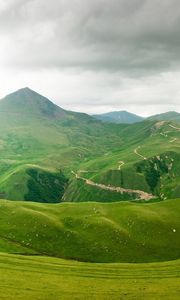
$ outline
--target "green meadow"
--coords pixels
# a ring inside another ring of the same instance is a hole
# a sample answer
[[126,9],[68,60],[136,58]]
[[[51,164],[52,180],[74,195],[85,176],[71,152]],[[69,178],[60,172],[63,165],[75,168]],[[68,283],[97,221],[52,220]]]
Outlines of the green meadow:
[[1,280],[0,287],[0,297],[4,300],[30,300],[34,299],[39,300],[69,300],[74,299],[119,300],[130,300],[134,299],[149,300],[158,300],[162,299],[169,300],[178,300],[180,292],[179,280],[180,268],[180,261],[178,260],[167,262],[143,264],[99,264],[85,263],[39,256],[27,256],[13,255],[0,253],[0,276]]
[[180,255],[180,241],[179,237],[180,227],[180,210],[179,199],[150,203],[121,202],[111,203],[93,203],[89,202],[85,203],[46,204],[27,202],[0,201],[1,212],[0,225],[0,251],[3,252],[25,254],[34,254],[53,256],[81,261],[96,262],[121,262],[136,263],[165,261],[178,259]]

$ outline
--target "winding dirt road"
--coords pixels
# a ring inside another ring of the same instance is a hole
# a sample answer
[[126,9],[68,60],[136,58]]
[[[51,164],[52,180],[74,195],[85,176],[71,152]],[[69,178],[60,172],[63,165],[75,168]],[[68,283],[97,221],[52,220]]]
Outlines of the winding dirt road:
[[155,196],[146,192],[140,190],[126,189],[121,187],[117,187],[109,185],[108,186],[103,184],[97,183],[94,182],[90,180],[80,176],[76,173],[73,171],[70,172],[77,178],[75,179],[80,179],[82,180],[88,185],[94,186],[101,189],[106,190],[117,192],[123,194],[121,193],[135,194],[137,198],[138,199],[145,200],[147,201],[152,199],[156,197]]
[[148,159],[137,151],[142,147],[138,146],[134,151],[134,153],[140,157],[144,160]]

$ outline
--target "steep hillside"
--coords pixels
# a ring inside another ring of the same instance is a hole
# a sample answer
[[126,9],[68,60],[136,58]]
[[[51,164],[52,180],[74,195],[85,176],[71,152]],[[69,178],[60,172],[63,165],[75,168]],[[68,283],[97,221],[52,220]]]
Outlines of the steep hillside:
[[1,115],[5,113],[11,115],[13,119],[14,118],[21,114],[36,115],[41,115],[47,117],[67,118],[67,114],[66,111],[59,107],[54,104],[46,98],[30,89],[26,87],[6,96],[5,98],[0,101],[0,111]]
[[147,193],[144,198],[146,200],[157,198],[163,199],[180,197],[180,131],[176,124],[169,122],[151,122],[147,121],[132,125],[126,126],[121,133],[123,141],[124,142],[119,150],[109,152],[104,155],[79,166],[79,169],[75,170],[76,175],[72,174],[71,180],[63,198],[64,201],[84,201],[85,198],[89,201],[99,201],[103,202],[137,198],[142,199],[141,195],[143,191]]
[[68,179],[61,170],[47,169],[37,166],[39,165],[26,164],[28,165],[22,164],[24,165],[15,166],[12,168],[5,171],[1,177],[0,188],[1,193],[0,197],[11,200],[20,200],[56,203],[60,201],[64,193],[64,191],[68,183]]
[[104,122],[108,122],[115,123],[120,124],[118,123],[132,124],[138,122],[140,122],[144,120],[144,118],[139,116],[132,113],[130,113],[126,111],[116,111],[107,113],[101,114],[99,114],[93,115],[93,117]]
[[0,251],[3,252],[27,254],[28,253],[35,253],[39,254],[92,262],[147,262],[171,260],[180,258],[180,238],[179,234],[180,226],[180,221],[179,217],[180,209],[179,200],[170,200],[156,203],[142,204],[125,202],[109,204],[89,203],[42,204],[22,202],[4,201],[0,202],[1,211],[0,226]]
[[[30,196],[28,185],[27,165],[31,165],[35,172],[37,167],[45,168],[50,173],[57,173],[60,171],[69,174],[73,166],[92,157],[100,155],[113,147],[118,147],[122,144],[118,128],[114,127],[109,128],[85,114],[77,113],[66,111],[55,105],[46,98],[27,88],[25,88],[11,94],[0,101],[0,168],[1,172],[0,177],[0,193],[2,198],[15,199],[23,200]],[[44,196],[42,195],[48,191],[44,191],[43,194],[38,194],[36,198],[39,202]],[[51,194],[49,194],[49,202],[52,202]],[[51,189],[55,188],[52,184]],[[19,188],[17,192],[17,185]]]

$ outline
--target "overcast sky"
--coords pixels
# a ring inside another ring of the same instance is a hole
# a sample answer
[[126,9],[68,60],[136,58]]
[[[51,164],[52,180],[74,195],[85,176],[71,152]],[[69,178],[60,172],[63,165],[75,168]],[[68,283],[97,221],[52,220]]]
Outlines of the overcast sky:
[[97,113],[115,110],[127,110],[144,116],[170,110],[180,111],[180,0],[174,0],[29,0],[0,0],[0,98],[20,88],[27,86],[46,96],[63,108],[90,113]]

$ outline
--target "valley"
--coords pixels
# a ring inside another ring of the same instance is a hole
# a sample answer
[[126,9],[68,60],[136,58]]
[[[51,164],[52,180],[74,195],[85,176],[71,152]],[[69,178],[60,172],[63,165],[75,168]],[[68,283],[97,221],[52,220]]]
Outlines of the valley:
[[180,228],[179,207],[180,191],[180,124],[178,120],[167,120],[144,119],[132,124],[104,122],[86,114],[67,111],[55,105],[51,101],[28,88],[25,88],[9,95],[0,101],[0,206],[1,213],[0,222],[0,275],[1,279],[0,292],[3,299],[48,299],[69,299],[120,299],[142,299],[178,299],[180,244],[179,234]]

